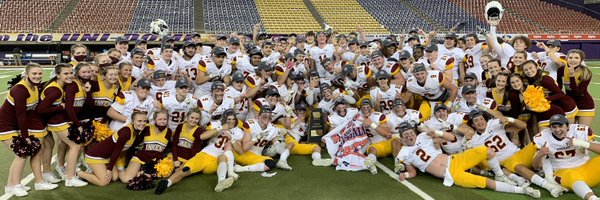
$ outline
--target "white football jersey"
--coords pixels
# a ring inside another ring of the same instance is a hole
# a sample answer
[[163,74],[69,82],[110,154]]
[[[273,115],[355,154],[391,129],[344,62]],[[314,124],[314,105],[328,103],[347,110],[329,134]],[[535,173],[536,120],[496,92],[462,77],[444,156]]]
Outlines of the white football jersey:
[[[223,130],[216,135],[211,138],[206,146],[202,151],[212,156],[217,157],[224,153],[225,144],[230,141],[228,138],[222,136],[222,135]],[[230,131],[233,138],[231,139],[235,140],[239,140],[243,137],[243,133],[238,127],[236,131],[235,129],[237,128],[231,128]],[[206,129],[206,131],[214,129],[220,129],[222,126],[220,121],[216,120],[217,121],[210,121]]]
[[[288,131],[288,134],[294,138],[296,142],[299,142],[302,136],[303,137],[306,133],[306,132],[308,129],[306,122],[301,122],[301,123],[293,127],[292,128],[292,129]],[[297,120],[296,116],[295,118],[294,116],[294,120]]]
[[415,146],[403,146],[396,158],[399,161],[408,165],[412,165],[418,169],[422,172],[425,172],[427,168],[438,155],[442,154],[441,150],[436,148],[431,137],[430,137],[425,133],[421,133],[416,136]]
[[192,94],[188,94],[182,102],[178,101],[174,92],[165,96],[163,96],[163,100],[162,104],[165,109],[167,109],[169,116],[168,124],[170,129],[175,130],[177,126],[185,121],[188,113],[189,109],[197,106],[198,100],[194,98]]
[[196,54],[189,60],[187,60],[180,56],[177,60],[178,67],[180,71],[185,71],[191,79],[195,81],[199,71],[199,61],[202,60],[202,56],[198,54]]
[[488,121],[486,129],[483,133],[479,134],[479,133],[475,134],[469,142],[463,142],[471,145],[469,146],[472,147],[479,146],[483,145],[490,148],[496,152],[497,159],[501,162],[509,158],[513,155],[520,150],[515,144],[510,141],[506,134],[505,127],[498,119],[492,119]]
[[286,113],[285,106],[281,104],[278,101],[274,106],[269,104],[266,98],[259,98],[254,101],[254,103],[253,108],[254,106],[253,112],[246,118],[252,119],[256,118],[256,117],[259,112],[261,107],[265,105],[269,105],[271,107],[272,111],[271,118],[272,122],[275,122],[278,118],[283,117],[287,114]]
[[[546,52],[541,52],[543,53],[538,53],[538,55],[541,55],[539,60],[538,63],[540,67],[541,68],[545,71],[548,72],[550,76],[556,80],[557,80],[557,71],[559,67],[559,65],[555,64],[550,58]],[[567,66],[567,55],[564,54],[560,52],[555,52],[556,55],[560,60],[563,64],[563,66]]]
[[478,95],[477,99],[477,103],[473,105],[469,106],[464,98],[457,98],[454,103],[453,110],[457,112],[468,113],[472,111],[473,110],[478,110],[477,106],[478,104],[483,106],[489,109],[494,109],[496,108],[496,104],[494,100],[494,99],[489,98],[485,97],[481,98]]
[[325,72],[326,71],[322,65],[322,61],[326,58],[332,58],[335,50],[335,48],[333,44],[326,44],[324,48],[322,49],[317,46],[311,47],[309,48],[306,44],[306,48],[308,48],[308,56],[310,56],[314,61],[316,66],[317,72],[318,72],[320,76],[324,76]]
[[[554,170],[579,167],[587,162],[591,158],[585,148],[579,148],[569,145],[569,140],[565,138],[562,140],[558,140],[553,135],[551,129],[545,129],[533,138],[537,149],[541,149],[545,143],[550,150],[548,156]],[[579,124],[570,124],[568,130],[566,137],[570,137],[576,139],[580,139],[585,141],[589,141],[589,137],[593,134],[588,126]]]
[[[358,128],[359,127],[364,127],[368,137],[371,144],[375,144],[387,140],[387,139],[376,132],[376,130],[369,126],[362,126],[362,120],[367,117],[365,115],[364,117],[362,113],[359,113],[359,120],[355,122]],[[388,120],[384,114],[380,112],[371,112],[369,117],[368,115],[368,117],[377,127],[381,124],[385,124],[389,121]]]
[[153,70],[164,70],[167,75],[167,77],[170,77],[178,75],[177,72],[179,65],[175,59],[169,60],[168,61],[161,58],[159,59],[154,61],[155,63],[155,69]]
[[[334,106],[336,102],[336,100],[331,99],[328,101],[323,98],[319,101],[318,106],[318,108],[320,108],[325,112],[330,114],[334,113]],[[341,95],[344,93],[339,90],[341,89],[335,89],[334,91],[333,89],[332,95],[337,94],[339,94],[341,99],[342,98]]]
[[217,105],[217,107],[211,114],[210,112],[214,103],[215,105],[216,103],[211,93],[203,96],[199,98],[198,107],[203,111],[201,119],[201,125],[205,125],[210,121],[212,117],[216,117],[222,114],[225,110],[229,109],[233,109],[235,103],[233,98],[224,94],[223,99],[220,105]]
[[[200,70],[205,73],[206,77],[212,75],[221,77],[221,79],[227,76],[231,75],[232,69],[231,63],[228,63],[224,61],[221,67],[220,68],[216,66],[212,59],[208,59],[206,60],[202,60],[200,61],[198,66],[199,70]],[[211,88],[213,82],[209,80],[209,81],[199,85],[196,85],[195,95],[198,96],[202,96],[208,94],[210,94]]]
[[[342,117],[343,116],[339,116],[336,112],[334,112],[328,115],[327,122],[333,130],[338,124],[339,125],[343,123],[347,120],[350,119],[349,117],[354,115],[354,113],[358,113],[359,112],[358,109],[351,107],[346,109],[346,115]],[[355,118],[361,117],[357,115]]]
[[[234,109],[236,113],[237,118],[241,120],[245,120],[248,113],[249,103],[248,99],[244,98],[234,105]],[[244,84],[241,91],[240,91],[236,89],[232,86],[230,86],[225,89],[225,95],[234,98],[234,99],[238,97],[247,92],[248,87]]]
[[355,79],[354,80],[349,77],[346,77],[345,84],[344,84],[346,88],[353,89],[364,90],[368,90],[369,86],[367,80],[369,78],[373,75],[373,70],[368,66],[364,65],[360,65],[357,69],[357,75]]
[[176,81],[170,80],[169,80],[165,82],[165,84],[161,87],[157,86],[153,83],[149,92],[150,96],[162,103],[163,98],[171,94],[175,95],[175,89]]
[[390,84],[390,88],[386,91],[382,91],[380,87],[376,87],[375,89],[370,90],[370,95],[372,99],[377,100],[379,96],[380,95],[381,95],[381,99],[379,99],[379,105],[381,112],[382,112],[386,115],[389,115],[392,111],[395,98],[396,100],[396,95],[401,93],[402,89],[402,86],[397,86],[394,84]]
[[278,128],[276,127],[271,123],[268,124],[264,129],[260,126],[259,122],[254,119],[249,119],[244,122],[243,127],[244,131],[252,134],[252,138],[259,138],[259,135],[264,135],[267,137],[262,138],[254,144],[250,150],[252,152],[258,155],[262,155],[262,152],[265,146],[270,142],[274,140],[279,133]]
[[480,61],[480,59],[483,54],[483,43],[477,43],[473,48],[465,50],[464,58],[462,59],[462,63],[464,63],[465,69],[467,74],[470,73],[475,73],[478,77],[479,81],[481,81],[481,77],[478,76],[480,76],[482,71],[483,71]]
[[[462,124],[464,120],[465,114],[463,113],[454,112],[449,114],[446,121],[439,121],[436,117],[432,117],[428,120],[424,122],[426,126],[435,130],[439,130],[440,131],[447,128],[449,125],[453,125],[456,129]],[[464,151],[464,147],[462,143],[463,137],[459,135],[454,134],[456,139],[457,140],[445,142],[441,144],[441,147],[444,152],[448,154],[455,154]]]
[[[136,93],[129,91],[121,91],[117,98],[114,103],[110,106],[113,108],[119,113],[127,117],[128,117],[127,123],[131,120],[129,116],[135,111],[147,112],[148,119],[152,119],[152,117],[154,110],[154,106],[153,104],[154,100],[149,94],[144,101],[140,101]],[[118,120],[113,120],[109,125],[110,129],[116,132],[123,127],[125,123],[117,121]]]
[[442,87],[443,75],[440,71],[430,70],[425,81],[425,84],[422,86],[418,84],[416,77],[410,77],[407,81],[406,85],[407,89],[413,93],[423,96],[427,100],[438,101],[438,98],[440,98],[446,89]]
[[412,124],[413,125],[415,125],[415,122],[419,122],[420,120],[421,115],[419,111],[417,110],[409,109],[405,109],[405,115],[401,117],[397,115],[397,114],[393,112],[388,115],[386,115],[388,118],[388,124],[390,127],[391,131],[395,134],[399,134],[399,127],[400,123],[404,122],[408,122]]

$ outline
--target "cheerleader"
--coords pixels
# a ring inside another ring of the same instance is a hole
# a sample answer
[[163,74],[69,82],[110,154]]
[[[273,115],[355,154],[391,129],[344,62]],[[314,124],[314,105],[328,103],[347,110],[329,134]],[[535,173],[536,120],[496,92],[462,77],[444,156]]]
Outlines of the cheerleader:
[[[36,63],[28,63],[25,69],[25,77],[11,87],[6,99],[0,109],[0,139],[9,149],[13,142],[12,138],[15,136],[20,136],[28,139],[30,135],[43,141],[47,133],[45,126],[35,110],[39,100],[39,90],[38,85],[41,84],[43,71],[41,66]],[[21,184],[21,176],[27,157],[21,157],[15,154],[15,157],[10,165],[7,183],[5,187],[5,194],[12,194],[19,197],[28,195],[29,188]],[[52,190],[58,186],[55,184],[44,182],[41,171],[41,154],[37,153],[30,158],[30,163],[35,179],[35,190]],[[29,139],[26,140],[31,143]]]
[[200,136],[204,132],[203,128],[199,126],[200,118],[201,114],[201,110],[197,108],[191,108],[188,113],[187,120],[177,126],[174,132],[172,150],[174,161],[174,167],[177,168],[185,163],[200,151],[201,146],[203,141]]
[[141,169],[142,165],[158,161],[166,156],[165,150],[167,146],[171,141],[172,135],[172,131],[168,127],[168,112],[163,109],[155,111],[153,119],[156,123],[146,125],[143,131],[136,138],[133,146],[139,146],[134,144],[140,144],[141,148],[132,158],[129,162],[125,171],[119,171],[119,178],[123,183],[127,183],[135,177],[137,176]]
[[136,78],[132,77],[132,73],[133,65],[129,62],[120,62],[118,66],[119,71],[118,78],[119,87],[119,91],[128,91],[133,89],[132,86],[136,84],[133,83],[136,82]]
[[[65,186],[70,187],[80,187],[88,184],[75,176],[76,164],[81,146],[68,138],[69,132],[68,130],[69,126],[65,110],[66,106],[64,99],[66,94],[65,87],[73,82],[73,70],[71,66],[67,64],[58,64],[55,68],[55,73],[57,76],[48,81],[45,86],[41,95],[41,100],[39,105],[37,108],[38,113],[42,115],[47,119],[48,129],[59,137],[61,141],[68,145],[69,149],[66,158],[67,163],[66,170],[66,177]],[[44,173],[44,178],[48,178],[48,181],[56,183],[62,180],[54,178],[51,172],[50,161],[52,154],[52,150],[54,146],[54,140],[52,135],[47,135],[44,141],[42,151],[42,160],[46,162],[43,167],[47,172]]]
[[71,46],[71,54],[72,52],[71,62],[68,63],[71,64],[72,67],[76,66],[79,62],[83,62],[86,61],[88,52],[88,48],[85,45],[81,44],[76,44]]
[[583,61],[585,58],[585,53],[579,49],[575,49],[568,52],[567,67],[561,67],[558,71],[558,83],[560,88],[564,84],[566,95],[572,97],[576,104],[578,109],[580,109],[576,116],[576,120],[580,124],[591,126],[591,124],[595,115],[595,104],[593,99],[588,90],[588,87],[592,78],[592,73]]
[[[529,60],[524,63],[522,68],[527,80],[529,85],[538,86],[543,87],[546,95],[546,99],[556,105],[563,109],[564,113],[569,120],[570,124],[574,123],[574,119],[578,112],[577,106],[573,99],[565,94],[557,84],[553,78],[547,75],[543,74],[541,69],[539,69],[537,64],[535,61]],[[544,126],[548,126],[550,124],[544,123]]]
[[[87,101],[92,101],[92,99],[87,97],[92,95],[88,94],[91,88],[89,81],[91,75],[90,68],[91,64],[83,62],[79,62],[75,68],[75,77],[72,84],[65,85],[65,95],[64,99],[65,103],[65,109],[68,121],[69,121],[72,127],[76,127],[81,134],[83,130],[80,121],[79,114],[86,102]],[[56,170],[62,178],[66,175],[64,173],[65,169],[64,165],[65,163],[65,157],[67,149],[67,145],[65,143],[58,141],[57,157],[57,161]]]
[[114,100],[116,95],[115,95],[117,88],[118,70],[116,67],[110,66],[101,71],[101,74],[98,76],[100,79],[96,81],[90,81],[91,89],[91,96],[93,99],[90,106],[90,104],[85,105],[86,109],[82,109],[80,113],[83,119],[92,119],[100,121],[104,123],[106,122],[106,114]]
[[511,105],[509,99],[509,92],[507,89],[509,74],[501,72],[497,75],[495,85],[496,87],[492,88],[486,93],[486,97],[492,99],[496,102],[496,106],[497,110],[501,112],[505,116],[513,117],[514,118],[518,118],[519,112],[512,112]]
[[112,181],[118,181],[118,170],[114,167],[122,152],[128,151],[133,145],[136,138],[139,134],[146,126],[148,122],[146,114],[142,112],[134,112],[131,116],[132,123],[122,128],[110,137],[98,143],[93,144],[89,146],[85,153],[85,161],[91,170],[83,171],[78,171],[76,175],[95,185],[102,186],[106,186]]
[[97,55],[94,59],[95,64],[97,64],[100,69],[103,69],[109,66],[111,66],[113,65],[109,56],[100,54],[102,55]]

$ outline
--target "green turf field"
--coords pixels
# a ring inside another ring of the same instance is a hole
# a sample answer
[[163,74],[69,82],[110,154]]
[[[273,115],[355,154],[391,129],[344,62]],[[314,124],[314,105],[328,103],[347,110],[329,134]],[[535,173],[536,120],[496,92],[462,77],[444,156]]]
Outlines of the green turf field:
[[[147,200],[156,199],[223,199],[420,199],[418,195],[399,182],[394,180],[380,168],[378,174],[374,175],[367,171],[357,172],[336,172],[333,167],[313,167],[310,163],[310,156],[291,156],[287,161],[294,169],[290,172],[277,169],[273,170],[278,174],[270,178],[261,177],[258,173],[239,173],[241,177],[231,188],[221,193],[217,193],[213,191],[216,181],[216,175],[195,175],[185,179],[175,186],[170,188],[161,196],[154,195],[153,190],[141,191],[128,191],[123,183],[114,183],[106,187],[88,186],[80,188],[67,188],[62,185],[53,191],[32,191],[29,196],[21,198],[13,197],[13,199],[107,199],[143,199]],[[442,180],[421,174],[417,177],[408,181],[434,199],[487,199],[491,200],[522,199],[531,199],[525,196],[501,193],[478,189],[465,189],[457,186],[449,187],[442,186]],[[13,155],[8,148],[4,147],[0,149],[0,186],[5,184],[8,171]],[[593,83],[590,85],[589,89],[596,102],[600,104],[600,89],[596,89],[600,82],[600,60],[588,62],[594,73]],[[6,82],[12,78],[20,70],[0,70],[0,99],[4,101],[6,94]],[[379,161],[388,169],[393,169],[393,158],[386,158]],[[574,193],[568,193],[557,199],[579,199]],[[553,199],[546,190],[541,189],[543,199]],[[594,131],[600,128],[600,120],[595,119],[592,127]],[[23,178],[31,173],[28,165],[24,171]],[[594,191],[600,195],[600,187],[595,187]],[[51,70],[44,70],[44,77],[49,74]],[[33,182],[27,185],[33,187]]]

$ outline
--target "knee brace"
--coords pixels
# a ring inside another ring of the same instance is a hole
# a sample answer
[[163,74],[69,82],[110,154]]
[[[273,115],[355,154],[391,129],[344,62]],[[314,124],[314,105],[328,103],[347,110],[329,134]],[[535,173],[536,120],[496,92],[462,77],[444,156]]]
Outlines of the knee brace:
[[272,169],[276,167],[276,165],[275,161],[271,159],[268,159],[264,161],[264,164],[270,169]]
[[190,169],[188,166],[186,166],[183,168],[182,169],[183,172],[187,172],[191,170]]

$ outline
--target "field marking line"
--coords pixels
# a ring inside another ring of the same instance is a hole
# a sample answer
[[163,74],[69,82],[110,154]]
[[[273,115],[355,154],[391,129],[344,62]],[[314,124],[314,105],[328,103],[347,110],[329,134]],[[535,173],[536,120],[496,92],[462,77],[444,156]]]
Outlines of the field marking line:
[[600,98],[592,98],[596,101],[600,101]]
[[[433,198],[423,191],[421,190],[417,187],[409,182],[410,181],[404,180],[406,181],[398,181],[413,192],[420,196],[422,198],[426,200],[434,200],[434,198]],[[375,165],[386,173],[392,178],[395,180],[398,180],[398,174],[395,173],[391,170],[382,164],[378,161],[376,161]]]
[[[30,183],[34,178],[33,172],[31,173],[21,180],[21,184],[24,185],[26,185]],[[14,196],[13,194],[7,194],[5,193],[4,195],[0,196],[0,200],[7,200]],[[55,163],[57,158],[56,154],[52,157],[51,164],[51,165]],[[32,190],[30,191],[34,191],[36,190]]]

